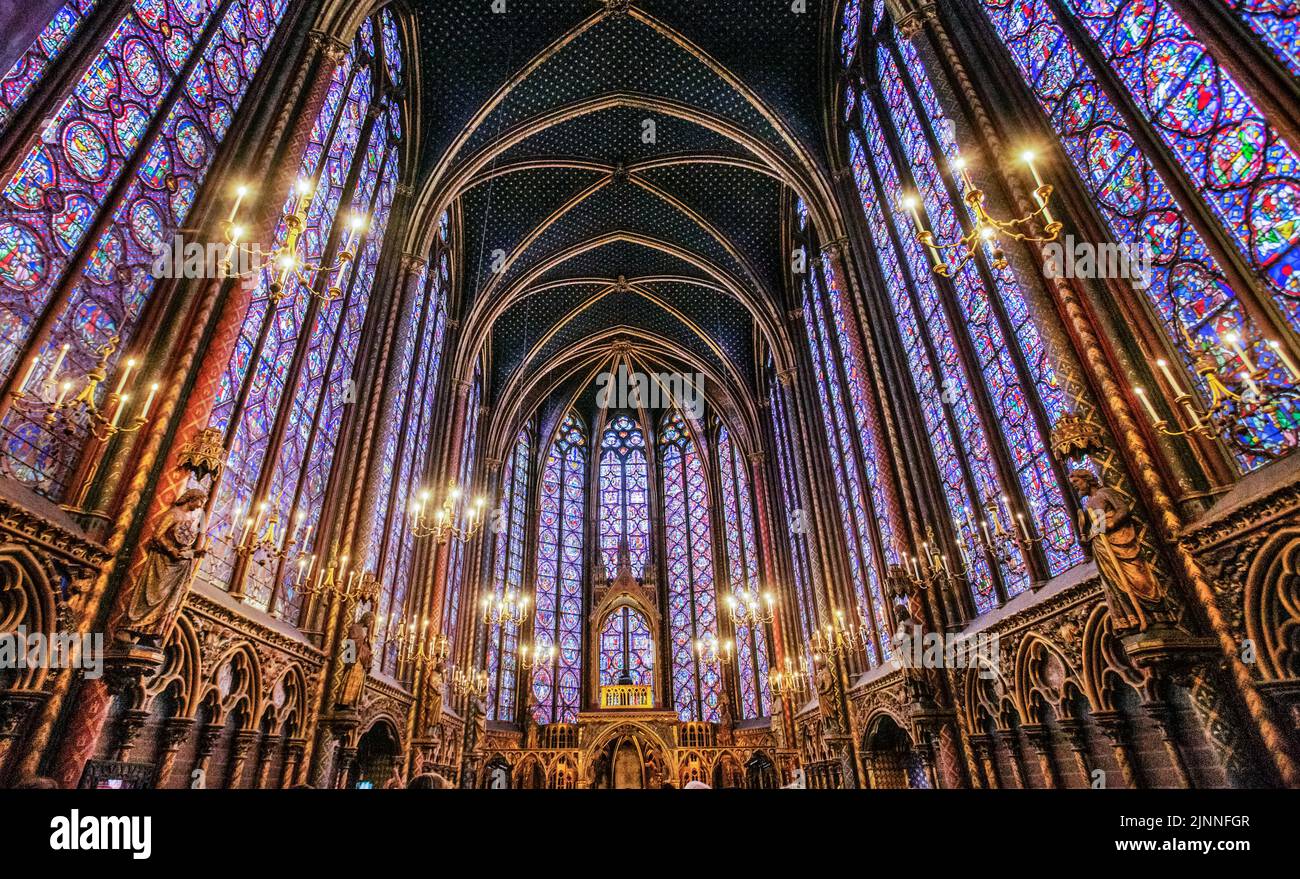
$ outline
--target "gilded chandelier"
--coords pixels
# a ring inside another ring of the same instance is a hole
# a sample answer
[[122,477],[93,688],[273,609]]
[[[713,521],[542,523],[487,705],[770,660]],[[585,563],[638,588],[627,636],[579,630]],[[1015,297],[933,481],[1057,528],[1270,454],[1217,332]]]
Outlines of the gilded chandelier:
[[1283,384],[1270,380],[1269,370],[1250,356],[1252,341],[1236,330],[1223,333],[1219,344],[1203,337],[1195,341],[1184,331],[1184,336],[1193,358],[1193,369],[1200,384],[1209,394],[1209,406],[1202,406],[1192,393],[1180,383],[1168,361],[1162,358],[1154,361],[1174,395],[1174,425],[1160,416],[1143,387],[1133,388],[1157,431],[1168,436],[1187,436],[1195,434],[1208,439],[1226,436],[1246,452],[1256,453],[1260,451],[1252,440],[1248,420],[1255,417],[1273,419],[1283,402],[1289,400],[1294,404],[1300,396],[1294,383],[1300,376],[1286,350],[1275,340],[1267,340],[1267,346],[1289,375],[1288,383]]
[[859,618],[856,624],[848,624],[843,611],[835,609],[832,622],[828,622],[822,629],[814,630],[807,647],[816,661],[823,657],[833,658],[865,649],[869,645],[870,629],[860,608]]
[[446,659],[450,652],[450,639],[443,633],[429,634],[429,620],[426,616],[417,627],[414,621],[399,624],[395,638],[398,645],[398,662],[402,664],[415,664],[425,668],[435,667]]
[[102,408],[96,401],[99,389],[108,377],[108,363],[119,342],[116,336],[97,351],[98,358],[94,367],[79,378],[58,377],[70,348],[69,343],[62,346],[44,381],[33,390],[29,387],[40,358],[34,358],[23,380],[12,393],[12,407],[30,419],[42,421],[51,431],[57,428],[70,435],[85,430],[104,443],[119,433],[132,433],[140,430],[146,422],[159,388],[159,383],[153,383],[141,409],[125,422],[123,417],[130,405],[130,380],[139,363],[129,358],[118,374],[115,388],[105,399]]
[[339,600],[349,606],[374,600],[381,593],[381,582],[370,572],[359,572],[349,568],[350,558],[347,554],[338,556],[336,544],[331,550],[329,558],[317,566],[317,556],[299,554],[295,586],[305,596],[320,597],[328,601]]
[[711,637],[707,639],[695,639],[694,646],[698,660],[703,666],[715,667],[729,663],[733,654],[733,643],[729,640],[720,640],[716,637]]
[[[453,480],[449,485],[447,494],[441,506],[432,514],[432,522],[426,511],[432,494],[428,489],[422,490],[417,499],[413,501],[410,512],[411,522],[411,533],[418,538],[432,537],[437,544],[444,544],[453,539],[463,542],[470,540],[482,529],[485,519],[484,512],[485,498],[479,496],[472,505],[463,504],[464,494]],[[456,524],[463,514],[465,525]]]
[[768,677],[769,685],[774,696],[779,699],[787,697],[797,697],[807,692],[809,688],[809,672],[806,660],[802,656],[796,664],[787,655],[782,663],[769,669]]
[[518,659],[519,665],[524,671],[530,671],[539,667],[544,667],[552,664],[558,652],[556,646],[552,644],[547,648],[543,648],[533,645],[522,644],[519,649],[519,655]]
[[759,626],[771,624],[775,618],[775,602],[771,592],[766,592],[761,595],[755,590],[742,590],[738,592],[732,591],[726,598],[732,622],[737,626]]
[[[328,265],[312,262],[301,255],[299,245],[307,223],[305,213],[309,208],[314,188],[310,181],[298,180],[293,189],[281,220],[285,228],[284,242],[269,251],[262,251],[259,245],[246,245],[240,242],[247,230],[237,220],[243,199],[249,194],[249,188],[241,183],[236,189],[236,198],[228,218],[222,222],[223,233],[227,246],[224,267],[227,277],[231,274],[236,256],[258,258],[273,266],[272,279],[267,296],[273,305],[284,297],[291,281],[296,280],[314,297],[327,304],[343,297],[342,285],[347,267],[355,260],[357,245],[367,225],[365,215],[354,213],[347,222],[343,240],[333,262]],[[325,292],[317,293],[314,280],[322,275],[329,279]]]
[[503,594],[497,596],[487,595],[483,597],[484,621],[490,627],[511,624],[518,626],[525,622],[530,614],[530,597],[525,594],[516,595],[513,590],[506,590]]
[[[959,176],[965,185],[966,193],[964,200],[973,216],[973,227],[954,241],[940,242],[925,226],[920,213],[920,199],[915,195],[907,195],[902,206],[912,214],[918,239],[926,248],[932,261],[934,274],[948,278],[977,256],[981,246],[992,246],[991,263],[997,269],[1006,268],[1008,262],[1000,241],[1005,238],[1037,244],[1046,244],[1057,240],[1064,226],[1052,216],[1049,205],[1054,191],[1053,186],[1043,181],[1035,163],[1037,156],[1027,149],[1020,157],[1030,171],[1036,187],[1034,194],[1039,208],[1023,216],[1010,219],[1000,219],[989,213],[986,202],[986,193],[974,185],[969,173],[969,166],[965,158],[958,153],[949,165],[955,176]],[[1039,220],[1043,229],[1042,235],[1034,233],[1032,224]],[[955,253],[956,263],[949,264],[949,253]]]
[[451,682],[453,690],[458,696],[474,699],[481,699],[486,697],[488,690],[488,673],[484,670],[475,671],[453,668],[451,672]]

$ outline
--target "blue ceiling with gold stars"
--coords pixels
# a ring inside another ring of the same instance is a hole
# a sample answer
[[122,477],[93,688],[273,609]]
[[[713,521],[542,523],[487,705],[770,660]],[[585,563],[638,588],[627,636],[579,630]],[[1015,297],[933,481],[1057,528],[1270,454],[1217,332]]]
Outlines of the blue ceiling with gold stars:
[[[765,335],[755,314],[785,314],[786,265],[781,232],[791,200],[789,168],[824,165],[817,77],[826,2],[811,0],[800,14],[788,3],[763,0],[504,0],[504,13],[483,2],[415,2],[421,47],[422,164],[433,190],[458,213],[462,321],[487,327],[488,403],[528,384],[566,358],[633,340],[652,340],[669,356],[725,376],[739,393],[753,394]],[[550,383],[555,400],[574,398],[574,388]]]

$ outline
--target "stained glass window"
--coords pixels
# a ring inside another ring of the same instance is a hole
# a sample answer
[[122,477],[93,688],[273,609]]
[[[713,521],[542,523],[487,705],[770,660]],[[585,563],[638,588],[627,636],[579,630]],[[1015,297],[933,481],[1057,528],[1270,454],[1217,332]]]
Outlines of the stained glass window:
[[[516,599],[524,592],[524,551],[531,439],[527,430],[522,430],[519,435],[503,476],[503,495],[500,506],[492,521],[495,544],[493,553],[492,594],[496,600],[511,592]],[[517,652],[519,648],[518,626],[511,622],[489,628],[487,636],[487,667],[489,682],[488,713],[489,719],[511,722],[516,721]]]
[[[994,607],[1001,594],[1011,598],[1028,587],[1030,564],[1021,541],[1008,541],[1006,558],[999,562],[983,551],[976,531],[984,521],[1010,526],[1020,514],[1045,538],[1040,547],[1047,574],[1056,575],[1082,561],[1065,498],[1065,488],[1046,446],[1047,427],[1067,410],[1065,399],[1018,279],[1012,271],[968,261],[946,281],[935,279],[903,205],[905,193],[916,192],[919,212],[942,240],[958,237],[970,221],[959,180],[950,191],[943,169],[957,157],[956,143],[919,58],[884,15],[863,50],[864,76],[880,82],[880,92],[855,91],[856,116],[849,134],[850,157],[876,251],[889,292],[963,557],[959,564],[969,568],[974,608],[979,614]],[[859,404],[865,397],[861,357],[833,278],[825,276],[827,343],[840,343],[842,357],[824,359],[827,372],[843,363],[849,408],[859,429],[849,433],[880,442],[871,428],[872,410]],[[873,496],[880,535],[879,553],[891,563],[901,559],[878,491]],[[881,488],[873,462],[879,455],[864,447],[865,478],[870,489]],[[829,398],[827,410],[837,417],[842,405]],[[852,485],[853,476],[846,462],[845,477]]]
[[[757,539],[747,469],[739,448],[723,425],[719,431],[717,442],[727,565],[727,582],[738,609],[744,611],[765,609],[765,591],[760,580]],[[744,718],[767,716],[772,706],[767,674],[770,664],[765,626],[747,623],[735,626],[735,656],[740,695],[740,716]]]
[[[27,393],[53,398],[57,381],[87,374],[105,351],[110,378],[131,350],[134,333],[156,284],[155,261],[182,228],[284,11],[286,0],[238,0],[224,5],[211,0],[138,0],[118,23],[47,121],[48,136],[32,142],[13,177],[4,183],[0,203],[0,376],[36,359],[25,376]],[[11,409],[0,426],[0,469],[48,496],[59,499],[89,433],[84,425],[61,421],[51,430],[39,414],[31,418]],[[10,109],[30,91],[30,81],[71,36],[90,5],[69,3],[0,86]],[[209,28],[209,18],[222,7],[221,27]],[[103,406],[111,388],[106,381],[96,401]]]
[[770,379],[769,402],[772,422],[777,470],[780,478],[781,504],[787,520],[780,528],[787,534],[800,631],[800,643],[808,643],[816,629],[817,614],[820,603],[817,599],[818,581],[807,536],[811,533],[811,516],[803,499],[805,490],[803,471],[795,450],[795,437],[790,428],[785,399],[779,382],[773,375]]
[[843,13],[841,37],[841,53],[843,62],[846,66],[852,61],[857,43],[857,39],[861,16],[861,0],[847,0]]
[[[406,605],[414,561],[415,541],[409,511],[426,478],[430,462],[430,439],[439,379],[446,314],[447,271],[445,259],[440,259],[436,270],[420,265],[412,281],[416,290],[401,326],[400,352],[391,379],[395,386],[385,423],[376,476],[380,501],[376,504],[370,540],[362,569],[379,572],[382,589],[377,608],[380,626],[377,642],[384,672],[396,671],[399,646],[393,636],[408,616]],[[439,241],[439,249],[446,248],[446,242]]]
[[644,614],[634,608],[624,606],[616,609],[607,616],[600,630],[599,650],[600,664],[599,673],[601,686],[624,684],[644,686],[653,686],[653,640],[648,621]]
[[1221,0],[1239,15],[1265,42],[1294,75],[1300,75],[1300,4],[1292,0]]
[[626,537],[632,571],[635,576],[642,577],[648,560],[649,515],[648,500],[648,476],[645,438],[638,424],[629,416],[619,415],[613,419],[602,435],[599,474],[600,508],[600,545],[607,578],[616,577],[620,542]]
[[[339,295],[327,298],[325,279],[316,277],[310,289],[294,276],[277,302],[272,286],[272,268],[263,268],[252,294],[250,306],[218,392],[211,423],[225,432],[229,453],[215,496],[209,527],[215,539],[198,575],[227,589],[236,566],[240,522],[252,511],[261,511],[263,522],[277,516],[290,556],[285,561],[248,564],[243,587],[247,602],[295,623],[302,608],[293,558],[299,553],[314,555],[324,565],[332,535],[322,535],[318,526],[345,412],[352,398],[355,361],[399,175],[400,138],[390,124],[390,113],[366,114],[370,106],[395,107],[397,93],[381,88],[383,72],[358,41],[333,73],[325,101],[313,127],[300,170],[300,180],[311,182],[300,256],[330,263],[340,246],[344,228],[356,217],[366,218],[355,248],[356,260],[335,278]],[[282,242],[288,229],[282,220],[275,236]]]
[[[868,496],[854,442],[856,430],[847,413],[844,385],[838,373],[838,359],[826,323],[824,291],[816,278],[810,278],[806,286],[808,295],[804,310],[805,321],[814,353],[814,376],[830,448],[837,504],[845,537],[855,603],[850,619],[866,618],[871,637],[866,654],[868,662],[873,667],[889,656],[888,627],[885,623],[879,566],[875,553],[876,538],[868,509],[872,502]],[[860,404],[864,411],[868,403],[861,399]]]
[[553,646],[558,647],[554,661],[533,670],[532,691],[537,701],[534,717],[538,723],[575,722],[580,699],[584,537],[587,459],[587,438],[582,422],[571,412],[559,426],[541,470],[534,640],[535,652],[545,653]]
[[[480,441],[479,432],[482,395],[482,367],[480,363],[476,367],[467,402],[464,433],[457,484],[469,497],[472,479],[475,472],[476,454]],[[470,561],[464,541],[452,541],[449,548],[449,564],[442,613],[442,631],[453,643],[459,622],[460,597],[467,567]],[[462,528],[466,523],[464,517],[470,508],[469,504],[463,504],[460,509]]]
[[[1294,149],[1283,141],[1242,90],[1163,0],[1068,2],[1065,11],[1093,44],[1127,92],[1117,95],[1103,86],[1079,45],[1067,34],[1052,5],[1042,0],[983,0],[983,7],[1058,136],[1083,185],[1093,197],[1117,242],[1146,246],[1154,259],[1145,293],[1162,328],[1188,368],[1188,382],[1206,402],[1210,391],[1192,368],[1205,344],[1223,347],[1223,334],[1233,331],[1250,338],[1252,360],[1269,371],[1270,383],[1293,384],[1238,297],[1257,293],[1233,289],[1165,179],[1139,145],[1126,120],[1125,109],[1150,121],[1170,160],[1187,174],[1199,197],[1266,286],[1270,304],[1294,328],[1300,327],[1300,228],[1300,174]],[[1276,414],[1246,418],[1240,466],[1249,470],[1292,448],[1300,438],[1300,415],[1285,401]],[[1295,45],[1295,11],[1266,3],[1230,3],[1276,47]],[[1239,364],[1219,353],[1227,374]]]
[[0,134],[4,131],[13,115],[26,101],[41,78],[72,40],[96,6],[99,0],[72,0],[63,5],[29,48],[0,80]]
[[706,645],[718,638],[717,614],[707,480],[707,464],[684,421],[676,414],[668,413],[661,425],[659,443],[664,484],[666,564],[668,575],[668,612],[670,633],[673,702],[680,719],[718,722],[721,685],[719,665],[698,654],[696,642]]

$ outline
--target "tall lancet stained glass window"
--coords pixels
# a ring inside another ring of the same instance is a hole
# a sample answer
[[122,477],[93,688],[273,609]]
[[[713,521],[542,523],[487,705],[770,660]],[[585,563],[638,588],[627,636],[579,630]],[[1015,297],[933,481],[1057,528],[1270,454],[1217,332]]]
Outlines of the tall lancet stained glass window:
[[[738,444],[733,441],[729,430],[721,425],[718,433],[717,446],[727,566],[728,603],[734,602],[737,610],[745,612],[766,610],[768,592],[761,581],[754,511],[746,463]],[[765,625],[746,622],[735,626],[735,658],[740,697],[740,717],[748,719],[768,715],[773,707],[768,687],[769,653]]]
[[399,355],[391,370],[392,393],[374,478],[378,481],[377,502],[373,513],[371,537],[361,570],[378,571],[382,588],[378,605],[381,627],[377,642],[384,671],[392,672],[397,666],[398,643],[393,636],[401,625],[410,621],[406,606],[412,578],[416,541],[412,528],[411,508],[428,484],[427,474],[430,463],[430,441],[436,404],[446,317],[447,262],[445,256],[446,240],[439,240],[437,250],[441,252],[435,269],[423,264],[413,269],[407,283],[416,290],[399,330]]
[[[1245,337],[1249,362],[1268,371],[1267,384],[1293,387],[1296,381],[1268,344],[1300,327],[1300,160],[1229,72],[1208,52],[1167,0],[1063,0],[982,0],[982,6],[1057,136],[1080,182],[1092,197],[1116,241],[1146,247],[1154,260],[1143,294],[1149,303],[1146,309],[1183,367],[1181,380],[1208,407],[1212,391],[1194,369],[1206,348],[1233,389],[1241,390],[1242,358],[1234,351],[1228,334]],[[1291,450],[1300,440],[1300,412],[1285,398],[1275,413],[1245,418],[1241,431],[1224,435],[1237,446],[1239,467],[1249,470]],[[1297,6],[1250,0],[1206,0],[1229,3],[1295,71]],[[1228,241],[1256,278],[1234,282],[1206,242],[1206,234]],[[1148,121],[1153,140],[1133,130],[1132,119]]]
[[[820,277],[810,277],[806,284],[805,322],[814,355],[814,373],[827,435],[841,523],[844,531],[852,579],[855,624],[859,618],[870,637],[865,656],[872,667],[891,656],[879,557],[893,562],[898,556],[892,537],[893,531],[883,494],[874,409],[867,389],[859,350],[846,346],[847,336],[836,334],[830,321],[830,299],[842,303],[843,297],[827,269]],[[839,327],[849,333],[841,307]]]
[[[1082,561],[1066,499],[1063,474],[1046,447],[1050,426],[1067,411],[1066,401],[1018,278],[1010,268],[994,269],[987,253],[944,278],[936,277],[915,232],[904,198],[915,193],[918,213],[942,240],[954,238],[969,225],[963,180],[945,171],[957,154],[953,136],[918,57],[884,13],[859,46],[857,75],[882,87],[850,90],[848,144],[855,174],[875,249],[891,299],[959,541],[961,567],[969,568],[974,610],[981,613],[1027,588],[1032,577],[1056,575]],[[1000,525],[1009,533],[999,557],[985,551],[979,536],[986,522],[991,531]],[[1015,524],[1021,515],[1038,543],[1024,539]]]
[[706,459],[680,415],[669,412],[661,423],[659,443],[664,492],[668,612],[669,617],[673,704],[682,720],[718,721],[721,690],[720,664],[712,659],[710,644],[718,639],[718,627]]
[[604,563],[606,577],[612,579],[616,576],[620,543],[626,537],[633,576],[642,577],[648,560],[649,513],[648,500],[648,473],[645,436],[636,421],[625,415],[617,415],[602,433],[599,470],[600,517],[599,524],[601,556]]
[[647,617],[634,607],[622,606],[610,611],[601,626],[599,638],[599,678],[601,686],[625,685],[654,686],[653,638]]
[[[75,399],[85,375],[103,360],[109,380],[100,384],[93,401],[110,416],[120,405],[109,400],[131,359],[144,360],[136,332],[158,286],[156,260],[184,229],[211,167],[286,8],[286,0],[137,0],[118,21],[44,119],[46,136],[32,139],[0,194],[0,381],[30,401],[56,402],[63,387]],[[6,406],[0,425],[0,470],[52,498],[62,500],[76,487],[68,484],[91,432],[77,405],[47,425],[44,407]],[[78,33],[93,4],[69,2],[0,84],[0,128],[29,94]],[[151,364],[141,363],[127,388],[121,421],[129,422],[143,411],[149,382],[170,380]],[[209,186],[210,198],[225,197]]]
[[0,133],[4,132],[11,118],[27,101],[43,77],[47,75],[51,67],[74,39],[84,37],[84,24],[98,4],[100,0],[72,0],[63,5],[37,37],[35,41],[0,79]]
[[1292,0],[1220,0],[1235,12],[1247,25],[1258,34],[1293,75],[1300,76],[1300,4]]
[[539,490],[536,577],[536,601],[533,641],[535,654],[543,655],[556,648],[554,659],[533,670],[531,688],[536,700],[534,719],[539,723],[576,722],[581,684],[582,595],[588,448],[586,429],[577,415],[569,413],[557,429],[542,466]]
[[[499,600],[509,593],[517,601],[524,593],[524,573],[531,438],[526,428],[517,437],[502,480],[502,497],[498,509],[489,521],[494,538],[492,581],[492,597]],[[516,721],[517,683],[517,653],[519,646],[518,624],[508,622],[490,627],[487,634],[487,669],[489,682],[488,719],[510,722]]]
[[[467,396],[462,446],[456,484],[462,492],[465,501],[460,507],[458,524],[463,527],[469,523],[466,517],[475,494],[472,483],[476,470],[476,455],[481,443],[479,432],[481,422],[482,382],[482,364],[478,363]],[[442,631],[454,644],[455,633],[459,624],[460,598],[467,568],[471,560],[464,541],[452,540],[448,547],[449,558],[442,612]]]
[[[325,565],[334,535],[319,521],[345,413],[350,403],[355,361],[399,175],[402,127],[399,94],[388,83],[385,57],[374,41],[375,18],[367,19],[347,55],[333,71],[323,104],[313,126],[293,192],[285,194],[286,209],[306,190],[305,224],[298,257],[331,265],[349,228],[359,229],[354,261],[334,278],[339,295],[328,295],[330,279],[322,273],[305,286],[302,278],[291,275],[283,291],[274,286],[271,266],[259,275],[242,328],[218,389],[211,424],[223,432],[229,455],[216,492],[208,528],[215,539],[198,575],[221,588],[240,588],[249,603],[296,624],[301,602],[294,559],[304,553]],[[286,553],[284,559],[254,557],[245,561],[236,550],[246,531],[259,538],[273,533]],[[282,220],[275,233],[277,242],[285,240],[287,226]]]
[[806,490],[794,443],[797,436],[792,432],[786,408],[786,398],[773,367],[769,362],[769,401],[777,470],[780,480],[780,503],[785,518],[779,529],[787,534],[796,600],[801,643],[808,643],[817,627],[817,573],[812,561],[809,537],[812,531],[808,503],[803,500]]

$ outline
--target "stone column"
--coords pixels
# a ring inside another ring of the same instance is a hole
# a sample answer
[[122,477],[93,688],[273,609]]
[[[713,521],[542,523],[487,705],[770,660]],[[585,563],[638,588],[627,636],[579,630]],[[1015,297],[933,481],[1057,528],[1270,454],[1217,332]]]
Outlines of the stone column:
[[232,747],[232,756],[225,786],[230,789],[237,789],[241,786],[242,777],[248,757],[261,737],[260,731],[254,730],[241,730],[236,733]]
[[1055,789],[1063,786],[1051,749],[1052,734],[1050,729],[1040,724],[1025,724],[1022,729],[1035,752],[1038,759],[1045,786],[1049,789]]
[[269,774],[275,754],[282,742],[282,737],[277,735],[267,735],[262,740],[258,752],[258,762],[253,787],[257,789],[264,789],[268,787]]
[[113,753],[113,761],[126,762],[135,743],[149,716],[149,711],[137,709],[130,709],[124,712],[118,722],[116,733],[116,741]]
[[162,732],[162,745],[157,764],[154,782],[156,788],[164,787],[173,771],[177,753],[180,747],[189,737],[192,732],[195,722],[192,718],[180,717],[172,717],[164,721]]
[[1139,788],[1145,786],[1140,783],[1133,757],[1131,745],[1131,731],[1129,721],[1117,711],[1095,712],[1093,718],[1110,745],[1126,786],[1130,788]]

